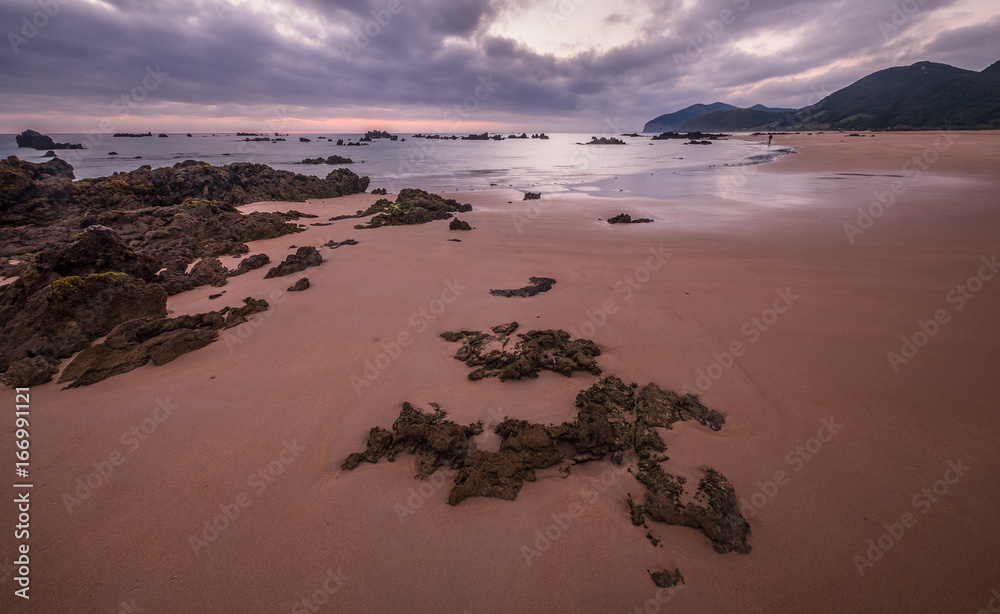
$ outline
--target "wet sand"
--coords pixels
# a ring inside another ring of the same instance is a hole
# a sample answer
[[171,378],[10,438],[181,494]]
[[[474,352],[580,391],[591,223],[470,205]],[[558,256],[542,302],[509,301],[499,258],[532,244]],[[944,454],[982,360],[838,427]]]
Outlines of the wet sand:
[[[170,298],[173,315],[218,309],[249,296],[271,300],[272,308],[213,344],[160,367],[149,365],[88,387],[63,391],[54,383],[32,388],[32,600],[27,604],[5,589],[0,604],[9,612],[116,612],[127,606],[151,612],[711,612],[979,611],[1000,586],[997,440],[1000,279],[982,280],[961,304],[947,297],[998,253],[1000,135],[959,134],[916,179],[902,165],[934,147],[938,134],[910,133],[861,138],[834,134],[777,137],[801,152],[768,165],[714,170],[703,194],[658,200],[561,194],[523,203],[514,190],[454,195],[477,209],[458,216],[476,227],[472,232],[449,231],[445,222],[357,231],[351,219],[250,246],[277,261],[298,246],[355,238],[360,245],[320,250],[327,262],[298,275],[263,281],[264,269],[230,280],[221,299],[206,298],[220,289],[202,288]],[[341,472],[343,458],[362,447],[370,426],[390,427],[404,400],[424,409],[436,401],[459,423],[510,417],[557,423],[573,416],[573,398],[594,376],[545,373],[533,381],[471,381],[440,331],[485,328],[514,320],[530,328],[575,329],[602,347],[601,368],[625,380],[695,393],[728,418],[720,433],[690,422],[664,432],[670,458],[663,468],[697,483],[700,468],[712,466],[732,481],[752,528],[752,554],[716,554],[702,532],[648,522],[663,547],[655,548],[629,520],[625,498],[643,491],[633,477],[605,461],[575,466],[566,478],[544,473],[512,502],[475,497],[454,508],[446,504],[452,476],[419,483],[413,456]],[[326,218],[364,208],[378,197],[359,195],[304,203],[251,205],[244,210],[293,208]],[[887,358],[941,309],[948,318],[907,363],[893,366]],[[489,289],[523,287],[531,275],[556,278],[553,290],[527,299],[490,297]],[[894,203],[858,235],[844,229],[898,180]],[[646,570],[679,567],[686,582],[672,595],[655,587]],[[89,493],[78,485],[118,451],[112,474]],[[857,564],[888,529],[899,533],[871,566]],[[600,220],[623,211],[656,223],[611,226]],[[313,285],[303,293],[282,292],[302,275]],[[577,503],[583,511],[566,526],[566,512]],[[524,545],[542,553],[526,562]],[[946,473],[958,461],[970,470]],[[11,504],[0,511],[14,525]],[[741,354],[728,360],[735,341]]]

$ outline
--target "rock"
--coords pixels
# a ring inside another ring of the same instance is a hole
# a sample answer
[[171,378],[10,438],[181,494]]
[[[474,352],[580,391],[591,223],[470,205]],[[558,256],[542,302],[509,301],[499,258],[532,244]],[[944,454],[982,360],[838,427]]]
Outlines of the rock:
[[453,218],[449,225],[449,230],[458,230],[471,231],[472,228],[467,222],[459,220],[458,218]]
[[292,292],[304,291],[310,287],[310,282],[307,277],[303,277],[296,281],[292,286],[287,289],[287,291]]
[[683,577],[679,569],[675,568],[674,570],[660,570],[650,571],[650,576],[656,586],[663,588],[672,588],[680,584],[684,583]]
[[220,329],[227,328],[246,322],[246,316],[269,309],[266,301],[247,297],[242,307],[234,309],[229,308],[201,314],[179,316],[174,318],[154,317],[141,317],[123,322],[110,331],[103,343],[89,347],[79,354],[66,368],[59,379],[59,383],[70,382],[69,388],[92,384],[113,376],[133,370],[150,362],[157,366],[165,364],[186,353],[202,348],[218,339]]
[[396,202],[392,202],[387,199],[380,199],[373,205],[363,212],[358,212],[357,217],[373,216],[368,225],[356,225],[355,229],[367,229],[387,226],[421,224],[436,220],[452,218],[452,213],[472,211],[470,204],[461,204],[452,199],[445,199],[438,195],[429,193],[419,189],[407,188],[399,192]]
[[541,198],[541,193],[527,192],[524,195],[522,200],[536,200]]
[[210,285],[214,287],[220,287],[226,285],[230,271],[223,265],[219,259],[215,257],[203,259],[196,263],[190,272],[189,276],[195,287],[206,285]]
[[49,150],[44,154],[43,153],[42,157],[55,157],[56,155],[54,151],[50,150]]
[[549,291],[556,282],[555,279],[544,277],[529,277],[529,285],[517,289],[503,290],[491,289],[490,294],[494,296],[510,297],[529,297],[534,296],[540,293]]
[[40,356],[35,356],[21,359],[12,363],[0,377],[4,384],[13,388],[37,386],[52,380],[54,375],[58,372],[58,361]]
[[600,351],[594,343],[588,340],[571,340],[569,333],[561,330],[530,331],[517,336],[522,339],[512,345],[509,335],[516,329],[516,323],[497,330],[506,331],[493,335],[472,331],[444,332],[440,336],[448,341],[464,343],[454,357],[477,369],[469,374],[469,380],[476,380],[489,377],[499,377],[501,381],[526,377],[537,377],[540,369],[554,371],[569,377],[573,371],[586,371],[600,376],[601,370],[596,364],[595,357],[600,355]]
[[620,139],[612,137],[592,137],[591,141],[584,144],[589,145],[625,145],[626,143]]
[[306,268],[318,266],[324,261],[316,248],[311,246],[304,246],[298,248],[295,254],[288,256],[283,262],[269,270],[265,276],[265,279],[288,275],[305,270]]
[[29,129],[16,136],[15,139],[18,147],[40,150],[71,149],[84,149],[83,144],[56,143],[49,137]]
[[253,270],[258,269],[270,263],[270,259],[268,255],[263,253],[250,256],[241,261],[235,271],[230,271],[229,277],[238,276]]
[[0,338],[5,339],[0,349],[0,371],[5,371],[14,362],[27,357],[40,356],[52,359],[66,358],[90,345],[91,341],[103,336],[120,323],[142,316],[161,317],[166,315],[166,291],[154,284],[147,284],[122,273],[91,274],[83,277],[76,276],[58,277],[52,272],[38,280],[19,279],[0,290]]
[[105,226],[93,225],[86,228],[67,244],[46,249],[37,257],[36,262],[40,268],[50,270],[62,276],[84,276],[97,273],[120,272],[134,278],[149,282],[155,278],[158,266],[156,260],[148,255],[137,253],[127,245],[115,231]]
[[311,139],[304,137],[299,137],[299,142],[307,143],[312,141],[311,140]]
[[377,189],[373,189],[370,193],[374,195],[387,195],[387,191],[386,188],[378,188]]
[[626,213],[622,213],[612,217],[607,220],[608,224],[629,223],[650,223],[654,220],[647,218],[642,218],[632,219],[630,215]]
[[208,296],[209,300],[213,300],[221,297],[225,293],[215,293],[217,294],[212,294]]
[[334,249],[338,248],[342,246],[350,246],[357,245],[358,241],[351,239],[347,239],[341,242],[336,242],[331,240],[322,246]]

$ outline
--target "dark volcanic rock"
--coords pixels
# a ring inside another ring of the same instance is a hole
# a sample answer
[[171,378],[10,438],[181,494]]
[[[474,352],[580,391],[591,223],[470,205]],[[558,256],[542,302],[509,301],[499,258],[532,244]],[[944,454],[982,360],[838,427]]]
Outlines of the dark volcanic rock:
[[317,249],[311,246],[304,246],[298,248],[295,254],[287,256],[285,260],[277,266],[270,269],[265,276],[265,279],[288,275],[305,270],[306,268],[318,266],[322,264],[323,260]]
[[291,286],[286,291],[293,292],[304,291],[310,287],[310,282],[307,277],[303,277],[298,280]]
[[266,310],[268,302],[247,297],[244,301],[244,306],[236,309],[227,308],[217,311],[193,315],[186,315],[173,318],[147,317],[133,319],[116,326],[108,335],[103,343],[89,347],[79,354],[66,368],[59,379],[59,383],[71,382],[68,387],[89,385],[119,374],[128,372],[151,362],[157,366],[165,364],[184,354],[201,348],[217,340],[220,329],[229,328],[246,321],[246,315]]
[[62,276],[83,276],[96,273],[121,272],[140,280],[150,281],[155,277],[158,266],[155,259],[145,254],[139,254],[127,246],[117,233],[108,227],[95,225],[85,228],[72,242],[44,250],[36,259],[37,266],[42,269],[48,269]]
[[449,225],[449,230],[458,230],[471,231],[472,228],[467,222],[459,220],[458,218],[453,218]]
[[386,188],[378,188],[377,189],[373,189],[370,193],[374,195],[387,195],[387,191]]
[[612,217],[607,220],[608,224],[629,223],[650,223],[654,220],[647,218],[642,218],[632,219],[630,215],[626,213],[622,213]]
[[387,199],[380,199],[373,205],[363,212],[359,211],[356,217],[373,216],[368,225],[356,225],[356,229],[367,229],[387,226],[421,224],[436,220],[451,218],[453,213],[472,211],[471,205],[459,203],[453,199],[445,199],[438,195],[429,193],[419,189],[407,188],[399,192],[396,202],[392,202]]
[[540,293],[549,291],[556,282],[555,279],[543,277],[530,277],[528,286],[516,289],[503,290],[497,289],[491,289],[490,294],[494,296],[511,297],[529,297],[534,296]]
[[4,288],[0,295],[0,337],[5,341],[0,348],[0,371],[4,371],[14,362],[23,358],[37,356],[54,359],[66,358],[90,345],[91,341],[105,335],[117,324],[139,317],[161,317],[165,315],[167,294],[159,286],[142,282],[122,273],[102,273],[58,278],[48,283],[43,280],[18,280]]
[[230,272],[221,262],[217,257],[204,258],[194,265],[189,275],[195,286],[211,285],[214,287],[220,287],[227,284],[227,278]]
[[503,329],[495,335],[472,331],[445,332],[439,335],[448,341],[464,343],[454,357],[477,369],[469,374],[469,380],[476,380],[489,377],[499,377],[501,381],[526,377],[537,377],[540,369],[554,371],[569,377],[575,371],[586,371],[600,376],[601,371],[594,358],[600,355],[600,350],[593,342],[585,339],[572,340],[567,332],[560,330],[531,331],[518,335],[522,340],[512,344],[509,336],[516,328],[516,323],[512,323],[511,327]]
[[266,254],[257,254],[250,256],[241,261],[235,270],[229,273],[229,277],[238,276],[253,270],[258,269],[270,263],[270,257]]
[[524,195],[522,200],[536,200],[541,198],[541,193],[527,192]]
[[16,142],[19,148],[30,148],[38,150],[73,149],[84,149],[83,144],[55,143],[50,137],[29,129],[16,136]]
[[350,246],[357,245],[358,241],[351,239],[347,239],[341,242],[336,242],[331,240],[322,245],[332,249],[336,249],[342,246]]
[[734,490],[726,478],[712,468],[707,469],[694,496],[695,502],[686,504],[681,501],[686,480],[669,475],[655,461],[640,461],[637,477],[647,488],[644,503],[645,512],[655,520],[669,524],[699,528],[708,536],[717,552],[724,553],[735,551],[746,554],[752,550],[749,542],[750,528],[740,511]]
[[58,371],[58,361],[40,356],[28,357],[14,362],[0,377],[4,384],[13,388],[37,386],[50,381]]
[[667,570],[660,570],[650,571],[650,576],[656,586],[663,588],[671,588],[676,586],[681,583],[684,583],[683,577],[679,569],[675,568],[673,571]]

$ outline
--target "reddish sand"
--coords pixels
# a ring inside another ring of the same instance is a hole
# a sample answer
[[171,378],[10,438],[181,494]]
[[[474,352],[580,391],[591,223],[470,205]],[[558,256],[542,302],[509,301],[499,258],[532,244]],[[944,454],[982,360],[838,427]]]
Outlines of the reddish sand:
[[[904,163],[934,148],[937,133],[854,137],[841,134],[779,136],[775,145],[793,145],[801,152],[765,166],[718,170],[717,191],[682,200],[620,199],[567,195],[523,203],[516,192],[464,193],[477,210],[460,216],[477,228],[471,232],[448,231],[446,223],[357,231],[352,219],[250,246],[277,261],[296,246],[355,238],[360,244],[322,252],[327,262],[305,272],[313,286],[303,293],[281,293],[301,275],[264,281],[262,270],[231,280],[222,299],[208,300],[216,288],[202,288],[170,299],[174,314],[218,309],[250,296],[272,300],[272,308],[215,344],[160,367],[148,366],[88,387],[62,391],[54,383],[32,388],[32,600],[23,602],[6,578],[0,604],[4,612],[827,612],[975,612],[986,607],[1000,583],[997,402],[1000,398],[1000,280],[984,280],[961,308],[946,297],[999,251],[1000,134],[958,134],[917,179],[906,175]],[[721,433],[688,422],[664,432],[671,458],[663,467],[696,483],[702,467],[724,472],[749,506],[753,553],[719,555],[700,531],[648,523],[663,545],[656,549],[628,519],[625,497],[643,492],[633,477],[605,461],[575,466],[565,480],[552,471],[525,485],[515,502],[475,497],[454,508],[446,504],[451,478],[421,483],[410,455],[343,473],[339,463],[363,444],[370,426],[390,427],[403,400],[424,408],[436,401],[459,423],[507,416],[558,423],[573,415],[573,398],[594,376],[545,373],[533,381],[472,381],[439,331],[493,326],[515,320],[530,328],[573,328],[599,344],[606,374],[696,394],[728,418]],[[887,357],[940,309],[948,321],[896,374]],[[327,217],[366,207],[372,195],[293,204],[266,203],[245,209],[297,209]],[[843,226],[898,180],[895,202],[850,242]],[[70,512],[65,497],[118,450],[125,461]],[[404,332],[412,341],[360,392],[350,381]],[[490,297],[488,289],[522,287],[531,275],[557,278],[554,290],[525,300]],[[646,570],[677,566],[686,580],[673,597],[656,588]],[[196,553],[191,543],[223,509],[237,517]],[[857,566],[888,526],[898,535],[872,565]],[[656,218],[653,224],[610,226],[599,220],[623,211]],[[556,539],[528,566],[523,553],[547,528]],[[13,506],[5,495],[3,557],[9,556]],[[584,512],[558,531],[554,524],[576,503]],[[8,418],[0,453],[11,459],[12,419]],[[769,313],[781,291],[794,296],[782,314]],[[723,353],[736,341],[743,345],[733,365]],[[122,435],[146,422],[145,441]],[[971,468],[962,477],[945,472],[958,461]],[[272,464],[271,484],[250,476]],[[823,420],[843,426],[831,437]]]

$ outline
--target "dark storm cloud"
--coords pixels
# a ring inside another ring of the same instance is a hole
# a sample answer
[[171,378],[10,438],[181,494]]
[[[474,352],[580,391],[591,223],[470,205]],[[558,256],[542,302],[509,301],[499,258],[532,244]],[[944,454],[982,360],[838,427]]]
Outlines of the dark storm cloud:
[[[928,0],[902,20],[892,21],[895,2],[863,0],[703,0],[684,10],[679,0],[626,1],[603,25],[628,24],[635,37],[567,58],[542,54],[519,42],[489,32],[490,26],[511,7],[531,5],[528,0],[305,0],[241,5],[225,0],[158,1],[118,0],[50,0],[60,7],[32,37],[22,34],[23,25],[41,10],[37,1],[9,0],[0,5],[0,23],[8,37],[0,72],[0,103],[8,111],[95,115],[141,83],[149,67],[170,75],[148,99],[159,104],[201,105],[206,116],[230,106],[311,109],[317,118],[378,109],[394,117],[436,119],[474,93],[483,78],[502,84],[491,95],[487,109],[499,116],[566,117],[573,114],[592,124],[611,117],[636,127],[652,116],[698,102],[723,100],[737,104],[804,105],[877,69],[929,59],[980,70],[1000,57],[1000,17],[985,24],[951,30],[930,20],[934,11],[958,0]],[[572,11],[557,28],[580,27]],[[929,28],[937,33],[927,41],[915,36]],[[802,74],[819,68],[819,74],[804,79]]]

